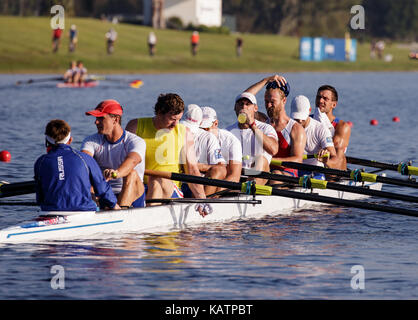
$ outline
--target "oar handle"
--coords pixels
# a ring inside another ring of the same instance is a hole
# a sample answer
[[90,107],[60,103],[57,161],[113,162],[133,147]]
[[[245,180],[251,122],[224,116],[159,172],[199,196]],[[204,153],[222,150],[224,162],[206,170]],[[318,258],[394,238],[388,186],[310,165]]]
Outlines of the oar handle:
[[[317,154],[313,154],[307,155],[308,154],[304,155],[303,156],[303,160],[315,158],[318,159],[319,157],[319,155]],[[328,152],[321,156],[321,158],[328,158],[330,157],[330,153]]]

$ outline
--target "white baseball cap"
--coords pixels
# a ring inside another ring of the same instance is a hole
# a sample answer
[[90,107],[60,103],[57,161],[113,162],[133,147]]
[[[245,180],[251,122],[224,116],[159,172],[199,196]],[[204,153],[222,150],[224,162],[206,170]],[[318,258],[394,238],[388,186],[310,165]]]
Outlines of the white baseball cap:
[[298,95],[292,100],[291,105],[291,117],[296,120],[306,120],[309,116],[311,108],[311,106],[309,100],[306,96],[300,95]]
[[252,104],[257,105],[257,101],[255,96],[252,94],[248,92],[244,92],[242,93],[236,97],[235,102],[236,102],[241,99],[245,98],[249,100]]
[[189,104],[186,112],[184,115],[184,119],[183,123],[198,128],[202,120],[202,110],[198,105],[194,104]]
[[200,128],[210,128],[214,122],[216,119],[217,121],[217,116],[216,112],[213,108],[206,106],[204,107],[202,107],[202,121],[200,125]]

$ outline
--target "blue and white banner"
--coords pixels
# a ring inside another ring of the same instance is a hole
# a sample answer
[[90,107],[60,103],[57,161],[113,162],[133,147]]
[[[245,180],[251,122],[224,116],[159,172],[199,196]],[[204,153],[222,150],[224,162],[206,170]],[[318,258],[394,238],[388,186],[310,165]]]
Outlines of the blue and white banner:
[[305,61],[321,61],[325,60],[342,61],[356,61],[357,45],[357,40],[348,38],[347,39],[329,38],[322,38],[318,37],[312,38],[308,37],[304,37],[300,39],[300,45],[299,50],[300,60]]

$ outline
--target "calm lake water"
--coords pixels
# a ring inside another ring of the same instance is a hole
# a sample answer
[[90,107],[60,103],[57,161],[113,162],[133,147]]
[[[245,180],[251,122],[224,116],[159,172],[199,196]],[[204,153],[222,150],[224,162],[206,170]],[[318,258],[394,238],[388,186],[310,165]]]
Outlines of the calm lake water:
[[[318,206],[317,210],[306,210],[287,217],[274,217],[219,225],[215,224],[168,233],[156,234],[124,234],[115,239],[50,243],[46,245],[17,245],[0,247],[0,299],[188,299],[192,300],[243,299],[418,299],[418,235],[418,218],[347,208]],[[210,105],[217,110],[221,128],[234,121],[233,105],[235,96],[267,74],[169,74],[165,75],[114,75],[120,79],[142,79],[145,85],[137,91],[123,83],[102,81],[96,89],[57,89],[52,81],[15,86],[15,81],[43,77],[32,75],[0,75],[0,150],[8,150],[13,157],[10,163],[0,163],[0,180],[15,182],[31,180],[33,176],[33,162],[45,151],[43,133],[46,123],[53,118],[65,119],[72,127],[75,148],[79,148],[84,137],[95,132],[94,118],[85,116],[84,112],[95,107],[102,100],[110,98],[120,100],[125,110],[123,124],[133,117],[152,116],[156,97],[161,93],[174,92],[180,94],[187,104]],[[290,99],[299,94],[305,94],[313,103],[317,87],[326,83],[334,85],[339,90],[340,100],[336,113],[339,117],[354,122],[348,155],[394,163],[407,160],[417,161],[418,147],[418,98],[418,73],[290,73],[285,75],[291,85]],[[0,229],[38,216],[36,207],[0,206]],[[53,289],[51,268],[57,265],[65,269],[65,289]],[[365,276],[364,289],[353,289],[351,283],[355,266],[361,266]],[[417,195],[415,190],[384,185],[385,191]],[[417,209],[415,205],[377,199],[380,203]],[[261,111],[265,111],[262,92],[257,95]],[[25,195],[17,199],[33,201],[34,195]],[[379,121],[379,126],[368,125],[373,117]],[[391,122],[394,116],[401,118],[399,123]],[[388,177],[397,175],[388,171]]]

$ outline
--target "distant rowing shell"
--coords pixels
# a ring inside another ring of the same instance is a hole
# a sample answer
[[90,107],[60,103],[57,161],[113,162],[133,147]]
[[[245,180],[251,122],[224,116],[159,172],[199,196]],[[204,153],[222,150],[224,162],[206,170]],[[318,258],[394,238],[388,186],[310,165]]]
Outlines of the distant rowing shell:
[[88,81],[90,82],[80,83],[82,84],[74,83],[69,83],[61,82],[57,84],[57,87],[60,88],[89,88],[98,86],[99,82],[97,81]]

